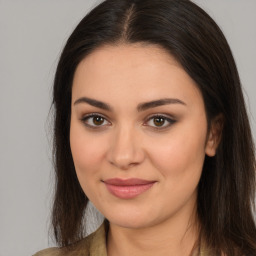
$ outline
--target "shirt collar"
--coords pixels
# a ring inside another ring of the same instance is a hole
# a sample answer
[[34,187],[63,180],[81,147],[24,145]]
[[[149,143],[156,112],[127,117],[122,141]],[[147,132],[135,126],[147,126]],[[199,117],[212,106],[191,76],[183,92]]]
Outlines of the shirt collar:
[[88,255],[93,256],[107,256],[106,239],[107,230],[107,226],[106,222],[102,222],[104,223],[96,230],[92,239],[89,251],[91,253]]
[[[108,230],[108,225],[107,221],[104,221],[100,227],[96,230],[92,238],[89,251],[91,253],[88,255],[93,256],[107,256],[107,248],[106,246],[107,242],[107,238],[106,238]],[[201,242],[200,251],[200,256],[206,256],[208,255],[205,243],[202,238]]]

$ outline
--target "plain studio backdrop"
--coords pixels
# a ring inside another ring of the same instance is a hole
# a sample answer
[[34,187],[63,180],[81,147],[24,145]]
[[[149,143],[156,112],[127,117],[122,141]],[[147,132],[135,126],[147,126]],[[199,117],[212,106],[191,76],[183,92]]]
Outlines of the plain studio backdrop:
[[[50,107],[51,89],[55,70],[60,53],[66,40],[82,17],[100,2],[99,0],[21,0],[0,0],[0,132],[0,256],[28,256],[39,250],[54,245],[48,236],[49,216],[49,209],[52,198],[53,177],[51,159],[51,120],[48,116]],[[233,52],[239,70],[254,136],[256,138],[256,36],[256,0],[196,0],[215,20],[224,32]],[[97,225],[97,220],[90,228],[95,229]]]

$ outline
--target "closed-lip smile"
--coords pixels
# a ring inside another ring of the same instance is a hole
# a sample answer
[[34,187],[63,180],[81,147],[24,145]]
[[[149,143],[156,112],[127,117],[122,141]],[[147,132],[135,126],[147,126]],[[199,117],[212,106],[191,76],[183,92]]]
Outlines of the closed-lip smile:
[[152,181],[135,178],[126,179],[114,178],[112,179],[108,179],[103,181],[105,184],[109,192],[113,195],[119,198],[124,199],[131,199],[138,196],[146,191],[152,187],[156,181]]

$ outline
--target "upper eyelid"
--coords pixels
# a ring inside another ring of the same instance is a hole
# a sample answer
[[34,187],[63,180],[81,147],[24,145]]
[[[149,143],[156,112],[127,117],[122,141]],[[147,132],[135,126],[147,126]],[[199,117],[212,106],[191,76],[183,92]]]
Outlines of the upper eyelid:
[[[155,117],[161,117],[169,119],[175,120],[175,118],[169,114],[161,113],[156,113],[152,114],[146,117],[146,120],[148,120]],[[110,118],[100,113],[96,112],[91,112],[93,113],[89,113],[82,116],[81,120],[86,118],[95,116],[99,116],[109,121],[110,123],[109,119]]]
[[160,113],[154,113],[156,114],[152,114],[147,117],[147,119],[150,119],[156,117],[161,117],[169,119],[173,119],[174,121],[175,118],[168,114]]
[[154,115],[150,117],[145,121],[147,122],[156,117],[160,117],[165,119],[165,121],[169,122],[169,125],[162,127],[153,127],[152,125],[152,128],[155,128],[159,130],[167,128],[176,122],[176,119],[173,118],[169,116],[161,115]]
[[81,117],[81,121],[82,120],[86,118],[97,116],[99,116],[107,120],[109,119],[109,118],[102,114],[95,112],[91,113],[85,114]]
[[165,114],[154,114],[150,116],[146,119],[146,122],[150,121],[152,118],[159,117],[164,118],[168,123],[169,121],[170,125],[173,123],[175,123],[177,121],[176,118],[175,118],[172,116]]

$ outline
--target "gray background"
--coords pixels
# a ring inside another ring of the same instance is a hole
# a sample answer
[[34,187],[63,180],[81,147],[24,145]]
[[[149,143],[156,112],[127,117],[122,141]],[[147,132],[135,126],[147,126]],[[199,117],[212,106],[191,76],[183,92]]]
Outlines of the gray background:
[[[52,244],[48,237],[49,209],[51,202],[53,178],[51,160],[51,121],[48,116],[50,105],[51,89],[54,73],[60,52],[68,36],[85,13],[101,1],[93,0],[4,0],[0,0],[0,139],[0,256],[31,255],[35,252]],[[217,22],[225,33],[234,54],[240,74],[249,111],[254,137],[256,139],[256,85],[256,47],[256,0],[196,0]]]

